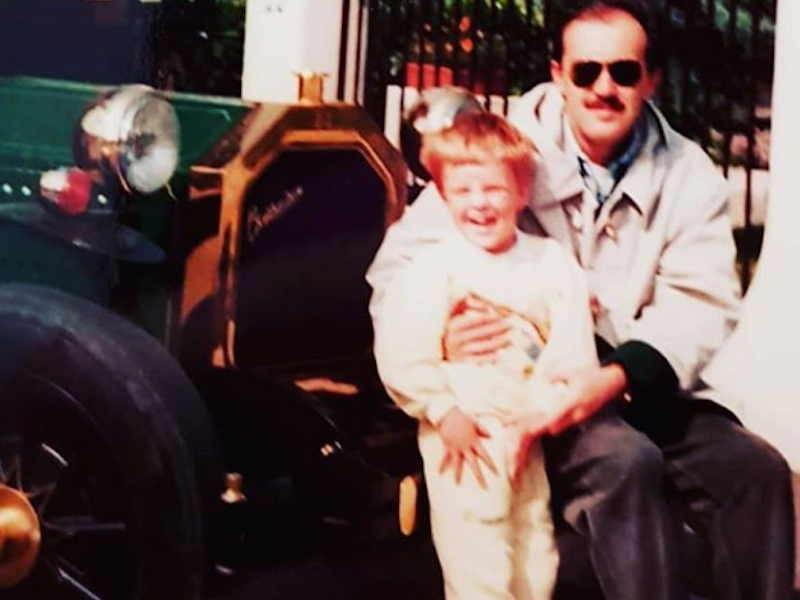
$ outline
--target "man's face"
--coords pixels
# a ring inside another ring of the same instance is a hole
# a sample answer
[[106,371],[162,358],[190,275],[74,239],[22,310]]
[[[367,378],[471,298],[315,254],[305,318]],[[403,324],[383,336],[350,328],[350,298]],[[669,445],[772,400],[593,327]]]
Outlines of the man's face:
[[590,159],[600,164],[607,164],[630,131],[641,111],[643,102],[653,94],[657,86],[658,73],[648,71],[645,64],[647,37],[640,23],[626,12],[610,9],[597,14],[587,14],[569,23],[563,32],[561,63],[551,62],[551,75],[564,95],[566,116],[579,144]]
[[518,186],[510,168],[500,160],[489,160],[483,162],[445,165],[442,174],[442,192],[457,227],[469,241],[492,253],[503,252],[512,246],[515,240],[516,222],[519,211],[524,207],[525,199]]

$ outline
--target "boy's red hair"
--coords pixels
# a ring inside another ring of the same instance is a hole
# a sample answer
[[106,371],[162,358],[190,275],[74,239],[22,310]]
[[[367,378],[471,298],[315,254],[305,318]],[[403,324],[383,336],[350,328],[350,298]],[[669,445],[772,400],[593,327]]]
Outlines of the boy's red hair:
[[438,188],[443,190],[442,175],[445,166],[480,163],[492,160],[498,160],[509,167],[521,193],[527,197],[529,193],[535,170],[535,147],[532,141],[509,123],[504,117],[488,112],[465,113],[456,117],[452,126],[441,131],[424,135],[420,159]]

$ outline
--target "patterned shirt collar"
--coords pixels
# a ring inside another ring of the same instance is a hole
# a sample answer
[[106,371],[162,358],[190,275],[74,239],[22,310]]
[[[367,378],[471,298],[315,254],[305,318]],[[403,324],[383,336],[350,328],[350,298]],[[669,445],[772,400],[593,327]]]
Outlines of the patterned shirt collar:
[[585,187],[594,197],[597,203],[596,207],[598,211],[611,195],[619,182],[639,155],[644,145],[647,136],[646,123],[644,117],[640,116],[633,128],[632,134],[623,151],[605,167],[596,164],[589,160],[581,149],[565,117],[564,127],[566,148],[576,155],[579,169]]

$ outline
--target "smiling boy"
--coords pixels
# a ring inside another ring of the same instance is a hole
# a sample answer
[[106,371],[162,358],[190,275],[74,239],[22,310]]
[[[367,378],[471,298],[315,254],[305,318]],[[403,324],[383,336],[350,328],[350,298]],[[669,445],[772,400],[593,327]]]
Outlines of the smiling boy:
[[[486,599],[549,600],[553,590],[558,562],[549,510],[549,489],[538,442],[520,449],[521,423],[543,421],[550,412],[558,412],[564,388],[553,376],[597,365],[588,297],[583,275],[573,259],[555,242],[521,233],[516,224],[519,211],[525,206],[533,176],[534,149],[530,141],[501,118],[486,112],[458,116],[450,129],[425,137],[421,158],[440,191],[456,231],[415,258],[414,262],[385,289],[375,331],[375,354],[379,372],[389,394],[410,415],[420,420],[419,440],[431,508],[432,534],[443,571],[447,600]],[[466,310],[476,304],[504,322],[510,333],[507,345],[488,362],[447,362],[443,353],[443,337],[450,315]]]

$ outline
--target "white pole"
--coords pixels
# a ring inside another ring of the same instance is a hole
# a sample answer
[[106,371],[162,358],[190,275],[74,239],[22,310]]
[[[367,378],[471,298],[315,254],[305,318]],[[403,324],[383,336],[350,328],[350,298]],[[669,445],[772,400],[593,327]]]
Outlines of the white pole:
[[[242,97],[248,100],[285,103],[297,101],[297,81],[295,73],[302,71],[313,71],[327,74],[324,99],[329,100],[335,98],[338,81],[343,0],[247,0],[242,83]],[[355,47],[355,38],[350,40]]]
[[739,414],[747,426],[781,450],[796,472],[800,472],[800,362],[800,274],[797,262],[800,257],[800,190],[798,141],[800,133],[800,0],[778,0],[776,23],[776,53],[773,95],[770,165],[770,196],[765,228],[765,238],[755,279],[747,295],[740,325],[709,371],[712,381],[721,392],[741,407]]

